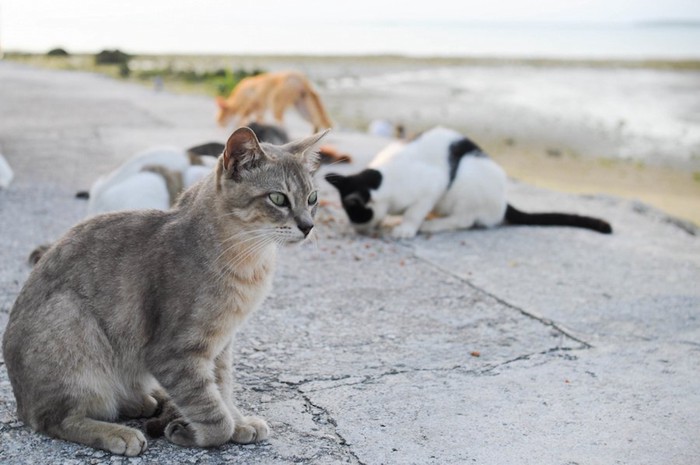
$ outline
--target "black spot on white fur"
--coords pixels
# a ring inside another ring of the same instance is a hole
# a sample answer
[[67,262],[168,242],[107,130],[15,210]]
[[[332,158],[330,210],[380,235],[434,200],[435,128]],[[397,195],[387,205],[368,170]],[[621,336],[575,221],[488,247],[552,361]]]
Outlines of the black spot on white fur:
[[326,175],[325,179],[339,191],[343,207],[352,223],[363,224],[372,220],[373,216],[373,212],[371,208],[367,208],[367,204],[371,198],[371,190],[375,190],[380,187],[382,180],[382,176],[379,171],[372,169],[365,169],[359,173],[349,176],[344,176],[333,173]]
[[456,176],[460,162],[465,155],[480,157],[488,157],[483,150],[468,138],[463,138],[451,143],[449,147],[448,161],[449,163],[449,178],[448,187],[452,184]]

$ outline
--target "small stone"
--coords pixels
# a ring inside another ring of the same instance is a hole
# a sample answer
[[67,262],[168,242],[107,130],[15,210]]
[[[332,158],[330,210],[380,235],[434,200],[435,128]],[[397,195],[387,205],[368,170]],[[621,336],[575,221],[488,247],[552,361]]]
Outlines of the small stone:
[[279,381],[286,384],[298,384],[304,381],[306,379],[303,377],[291,375],[282,375],[279,377]]

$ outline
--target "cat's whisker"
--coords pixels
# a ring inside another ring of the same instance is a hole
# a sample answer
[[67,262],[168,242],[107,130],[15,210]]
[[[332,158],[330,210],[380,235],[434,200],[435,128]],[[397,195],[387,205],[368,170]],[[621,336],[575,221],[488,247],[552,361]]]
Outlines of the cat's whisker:
[[[239,239],[235,244],[229,246],[218,255],[217,260],[237,246],[252,242],[255,246],[255,242],[270,236],[274,234],[274,229],[269,227],[264,228],[254,229],[245,231],[241,231],[222,241],[222,244]],[[239,238],[243,237],[243,239]]]
[[318,237],[316,233],[316,228],[312,229],[307,238],[306,243],[310,243],[314,248],[317,253],[319,250]]
[[236,242],[225,249],[216,257],[215,262],[217,262],[224,256],[233,249],[246,243],[253,242],[251,247],[255,246],[257,240],[264,239],[270,234],[259,234],[255,236],[239,242]]
[[226,250],[223,251],[222,254],[225,253],[233,247],[262,238],[270,234],[269,232],[261,232],[251,236],[244,239],[235,238],[231,238],[221,242],[225,244],[228,242],[235,241],[234,244],[227,246]]
[[259,242],[255,243],[250,247],[242,253],[238,255],[235,261],[230,264],[232,266],[237,266],[251,257],[261,250],[274,241],[274,237],[266,237]]
[[[228,276],[233,273],[235,273],[235,269],[241,261],[242,254],[236,256],[236,259],[231,262],[226,262],[224,261],[222,265],[215,278],[217,283],[221,282]],[[259,245],[259,241],[251,245],[242,252],[247,255],[249,250]],[[217,258],[216,262],[219,263],[220,259],[221,258]]]
[[216,259],[217,260],[237,245],[243,244],[260,238],[270,234],[271,230],[268,228],[260,228],[262,229],[247,231],[243,231],[233,235],[227,239],[223,240],[222,244],[235,240],[242,236],[250,235],[250,237],[243,239],[228,247],[223,251],[221,253]]
[[[229,252],[238,246],[239,246],[243,243],[245,243],[242,241],[240,242],[236,242],[227,247],[215,258],[214,262],[216,263]],[[260,237],[249,238],[246,242],[249,242],[258,239],[260,239]]]
[[326,167],[331,167],[338,164],[344,163],[348,163],[347,161],[340,159],[342,160],[337,160],[333,162],[325,164],[323,165]]
[[253,235],[253,234],[269,232],[273,229],[270,228],[259,228],[259,229],[239,231],[223,241],[224,243],[238,238],[247,236],[248,235]]
[[232,262],[224,264],[223,268],[217,279],[223,279],[229,271],[235,273],[235,269],[242,263],[263,249],[275,240],[274,236],[269,235],[262,238],[259,242],[255,242],[238,254]]
[[217,278],[218,282],[222,281],[231,274],[237,274],[238,268],[239,266],[269,245],[274,241],[268,238],[256,244],[248,250],[245,254],[238,257],[233,261],[224,265]]

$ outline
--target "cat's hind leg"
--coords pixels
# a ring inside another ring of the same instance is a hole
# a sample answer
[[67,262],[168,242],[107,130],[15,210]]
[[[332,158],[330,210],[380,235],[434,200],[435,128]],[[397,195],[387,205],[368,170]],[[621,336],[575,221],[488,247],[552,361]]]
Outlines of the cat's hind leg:
[[[114,369],[114,350],[98,322],[79,307],[83,302],[72,293],[56,293],[33,313],[33,320],[15,320],[5,344],[5,359],[10,361],[11,377],[21,419],[33,429],[51,436],[120,454],[133,456],[141,453],[147,445],[144,435],[138,430],[103,420],[117,419],[121,399],[125,392],[122,381],[123,375]],[[17,313],[25,316],[26,309],[20,307]]]
[[160,407],[158,400],[152,395],[144,394],[143,396],[130,402],[123,404],[120,408],[120,417],[128,419],[150,418],[154,416]]
[[167,395],[159,385],[152,375],[142,372],[137,374],[129,373],[121,379],[128,378],[131,374],[133,377],[132,381],[126,383],[127,389],[121,390],[122,395],[118,402],[119,406],[118,409],[119,417],[128,419],[149,418],[159,415],[162,410]]
[[146,431],[149,436],[154,437],[159,437],[164,435],[165,429],[169,423],[182,417],[174,403],[165,392],[164,390],[160,389],[153,392],[153,396],[158,404],[158,410],[155,416],[146,422]]
[[51,435],[58,438],[87,445],[95,448],[105,450],[115,454],[134,456],[141,454],[147,448],[147,440],[139,430],[122,425],[93,419],[77,415],[67,417],[58,424],[48,428],[47,432]]
[[475,223],[475,219],[471,216],[465,215],[453,215],[450,216],[425,220],[421,225],[419,229],[420,232],[428,234],[461,229],[467,229],[473,227]]

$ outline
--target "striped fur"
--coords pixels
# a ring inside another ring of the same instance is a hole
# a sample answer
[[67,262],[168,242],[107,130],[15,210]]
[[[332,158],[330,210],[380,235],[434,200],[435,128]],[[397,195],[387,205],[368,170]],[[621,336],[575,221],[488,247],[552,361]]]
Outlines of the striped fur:
[[[119,454],[138,455],[148,446],[144,434],[137,429],[114,423],[118,418],[149,417],[160,409],[161,415],[147,424],[148,432],[161,433],[180,446],[210,447],[230,442],[247,443],[263,440],[270,434],[265,420],[244,416],[233,403],[231,383],[231,345],[234,332],[261,303],[270,289],[278,244],[300,242],[307,236],[316,206],[312,174],[317,167],[316,156],[310,149],[321,137],[317,136],[281,146],[259,144],[253,132],[243,127],[232,134],[218,163],[218,170],[185,192],[172,210],[153,210],[112,213],[97,216],[76,226],[47,251],[32,272],[13,307],[3,341],[4,358],[16,400],[19,419],[34,430]],[[268,193],[284,194],[287,204],[274,203]]]

